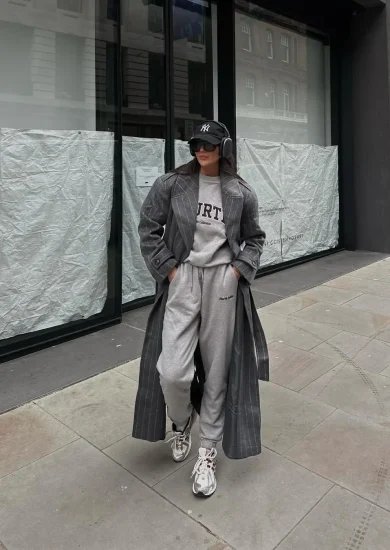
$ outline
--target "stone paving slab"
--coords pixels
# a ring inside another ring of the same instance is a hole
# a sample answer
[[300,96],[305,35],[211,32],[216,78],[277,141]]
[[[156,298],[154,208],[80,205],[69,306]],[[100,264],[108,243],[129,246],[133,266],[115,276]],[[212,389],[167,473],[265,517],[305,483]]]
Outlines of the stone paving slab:
[[351,365],[345,364],[339,366],[322,376],[302,390],[301,393],[309,397],[318,399],[327,404],[360,417],[373,421],[385,427],[390,428],[390,381],[384,376],[376,374],[365,372]]
[[[170,475],[183,466],[183,464],[174,463],[172,459],[170,445],[165,442],[151,443],[132,438],[128,436],[104,450],[104,453],[148,485],[152,487]],[[196,458],[200,443],[199,432],[199,426],[196,422],[192,434],[192,440],[193,444],[189,460]],[[169,421],[166,426],[169,427]]]
[[381,373],[382,375],[390,377],[390,367],[388,367],[383,371]]
[[390,344],[390,328],[387,328],[378,334],[377,339]]
[[306,297],[301,294],[299,295],[290,297],[263,308],[262,311],[265,313],[285,315],[288,315],[303,309],[317,302],[317,300]]
[[108,371],[90,379],[39,400],[37,402],[42,408],[100,449],[105,448],[131,433],[133,411],[137,388],[137,382],[115,371]]
[[347,303],[348,307],[350,307],[362,311],[366,311],[377,314],[387,316],[390,310],[390,298],[386,298],[368,294],[363,294]]
[[191,510],[193,515],[204,525],[214,533],[223,533],[223,539],[233,547],[239,550],[271,550],[307,513],[326,493],[333,486],[330,482],[264,448],[260,457],[237,461],[228,460],[220,452],[219,467],[219,482],[218,493],[211,499],[202,500],[194,498],[191,491],[190,477],[193,464],[186,465],[155,487],[157,491],[184,511]]
[[359,310],[355,310],[346,306],[340,306],[325,304],[319,302],[300,311],[294,314],[294,316],[304,320],[328,324],[338,329],[355,333],[367,336],[372,336],[385,327],[390,323],[390,311],[388,316],[385,316]]
[[388,471],[390,444],[390,430],[382,427],[377,424],[344,412],[340,410],[336,410],[286,453],[285,456],[308,469],[330,480],[385,508],[390,511],[390,478]]
[[334,487],[322,500],[277,548],[283,550],[388,550],[390,537],[390,514],[353,494],[339,487]]
[[368,279],[373,280],[379,280],[384,279],[390,276],[390,265],[387,261],[382,261],[362,268],[357,271],[351,272],[351,277],[355,277]]
[[283,343],[279,342],[274,342],[269,347],[270,362],[271,366],[270,373],[270,380],[280,385],[293,390],[299,391],[335,366],[337,362],[310,352],[294,348]]
[[292,318],[284,315],[280,315],[268,314],[261,311],[261,319],[263,328],[269,345],[274,342],[285,343],[297,348],[305,350],[309,350],[317,346],[325,340],[310,331],[297,325]]
[[301,297],[310,299],[316,302],[320,302],[332,304],[337,305],[342,305],[357,297],[361,295],[361,293],[356,291],[350,290],[341,289],[334,287],[330,288],[329,286],[323,285],[309,290],[299,294],[298,296]]
[[390,363],[390,346],[382,341],[347,332],[342,332],[311,350],[313,353],[318,354],[336,361],[349,361],[357,367],[376,373],[381,373]]
[[353,277],[349,275],[345,275],[345,276],[325,282],[324,286],[350,291],[354,291],[363,294],[370,294],[390,298],[390,282],[365,279],[357,277]]
[[298,441],[307,434],[325,418],[335,410],[334,407],[326,405],[316,400],[304,396],[294,391],[285,388],[271,382],[260,382],[262,422],[262,440],[264,445],[268,448],[282,454],[290,448]]
[[330,339],[341,331],[339,328],[335,328],[329,325],[324,325],[326,324],[311,321],[303,320],[295,317],[294,314],[288,315],[288,320],[289,324],[293,326],[316,336],[322,341]]
[[312,349],[313,353],[329,358],[336,362],[340,362],[347,361],[356,357],[359,352],[373,340],[368,337],[353,333],[343,331]]
[[26,465],[43,457],[79,438],[75,433],[46,413],[41,408],[34,404],[29,404],[7,414],[0,416],[0,478],[21,468]]
[[[175,508],[153,491],[140,482],[133,476],[85,441],[79,440],[7,477],[0,480],[0,538],[9,550],[74,550],[80,548],[84,550],[181,550],[212,550],[219,541],[207,532],[203,527]],[[229,547],[221,544],[221,550]]]

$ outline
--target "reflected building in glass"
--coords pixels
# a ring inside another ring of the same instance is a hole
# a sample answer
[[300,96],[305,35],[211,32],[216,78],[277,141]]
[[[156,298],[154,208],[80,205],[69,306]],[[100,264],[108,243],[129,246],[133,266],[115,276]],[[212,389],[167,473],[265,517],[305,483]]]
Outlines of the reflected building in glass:
[[253,7],[250,15],[237,13],[236,18],[236,54],[237,136],[284,143],[314,143],[320,145],[327,145],[327,126],[331,121],[325,117],[330,113],[330,106],[326,106],[330,70],[328,49],[323,42],[299,34],[287,28],[256,18],[256,14],[261,15],[262,11]]

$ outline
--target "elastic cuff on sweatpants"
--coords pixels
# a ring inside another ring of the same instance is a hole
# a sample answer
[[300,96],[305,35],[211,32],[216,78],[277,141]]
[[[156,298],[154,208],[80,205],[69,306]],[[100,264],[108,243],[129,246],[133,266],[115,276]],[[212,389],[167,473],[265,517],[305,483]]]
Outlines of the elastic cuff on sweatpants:
[[218,442],[210,440],[202,439],[200,444],[201,448],[205,448],[210,450],[214,448],[216,448]]

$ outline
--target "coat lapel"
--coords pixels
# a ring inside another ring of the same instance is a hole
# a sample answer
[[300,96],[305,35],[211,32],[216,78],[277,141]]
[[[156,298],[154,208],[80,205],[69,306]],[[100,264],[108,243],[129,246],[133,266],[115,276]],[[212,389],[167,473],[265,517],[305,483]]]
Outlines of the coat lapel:
[[199,177],[197,173],[186,176],[179,175],[177,180],[172,198],[172,203],[180,233],[184,242],[187,256],[190,254],[193,244],[194,235],[196,227],[196,223],[199,195]]
[[222,204],[224,216],[226,235],[231,248],[237,239],[237,234],[240,228],[240,224],[243,206],[243,195],[238,180],[232,176],[225,173],[221,173],[222,197]]

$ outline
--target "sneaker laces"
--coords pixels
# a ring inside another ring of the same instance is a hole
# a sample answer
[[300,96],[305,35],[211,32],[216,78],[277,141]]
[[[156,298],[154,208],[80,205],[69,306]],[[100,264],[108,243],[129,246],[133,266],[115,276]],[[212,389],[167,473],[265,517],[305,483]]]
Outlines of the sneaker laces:
[[199,454],[198,460],[195,464],[191,477],[191,478],[198,474],[202,475],[206,474],[208,470],[213,470],[215,463],[215,459],[217,455],[217,450],[214,448],[206,450],[208,451],[204,454]]
[[182,452],[184,443],[186,443],[189,437],[191,430],[192,425],[194,420],[195,410],[194,410],[188,421],[186,426],[182,433],[178,431],[172,430],[172,432],[167,432],[173,434],[171,438],[165,441],[167,444],[170,443],[173,450],[175,448],[178,452]]
[[173,432],[173,436],[165,442],[168,444],[171,443],[172,450],[174,448],[179,452],[183,451],[183,446],[186,441],[188,437],[188,433],[184,432]]

